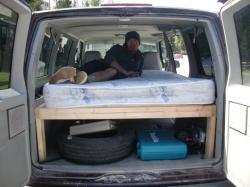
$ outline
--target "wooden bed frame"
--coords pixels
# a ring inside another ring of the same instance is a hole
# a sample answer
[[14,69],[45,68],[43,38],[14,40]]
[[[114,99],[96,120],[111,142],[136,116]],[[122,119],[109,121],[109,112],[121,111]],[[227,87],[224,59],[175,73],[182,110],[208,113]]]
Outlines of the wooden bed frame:
[[90,119],[135,119],[158,118],[177,118],[200,117],[207,117],[206,139],[205,152],[205,157],[209,159],[213,158],[214,148],[214,144],[216,124],[216,105],[160,105],[116,105],[102,106],[90,107],[68,108],[46,108],[43,106],[37,107],[35,112],[36,118],[36,126],[38,149],[38,153],[39,161],[46,161],[46,149],[45,126],[45,120],[55,120]]

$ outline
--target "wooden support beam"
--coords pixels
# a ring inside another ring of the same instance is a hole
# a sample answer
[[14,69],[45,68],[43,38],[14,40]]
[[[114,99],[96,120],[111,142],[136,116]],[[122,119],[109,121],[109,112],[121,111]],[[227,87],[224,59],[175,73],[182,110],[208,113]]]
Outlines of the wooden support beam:
[[175,105],[171,106],[157,105],[135,105],[133,106],[108,106],[96,107],[66,108],[48,108],[40,107],[36,109],[36,118],[41,119],[50,119],[54,120],[59,119],[130,119],[153,118],[174,118],[183,117],[206,117],[215,115],[215,105]]
[[209,159],[213,158],[214,148],[215,139],[216,125],[216,117],[214,116],[210,116],[212,117],[208,117],[207,120],[206,137],[205,153],[205,157]]
[[46,144],[45,131],[45,127],[44,120],[36,119],[36,127],[37,137],[38,153],[39,161],[43,161],[46,160]]

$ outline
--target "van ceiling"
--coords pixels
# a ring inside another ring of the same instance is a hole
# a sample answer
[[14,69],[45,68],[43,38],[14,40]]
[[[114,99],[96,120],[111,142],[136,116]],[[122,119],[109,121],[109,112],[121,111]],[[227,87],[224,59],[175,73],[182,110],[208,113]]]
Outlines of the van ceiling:
[[126,32],[134,30],[140,34],[142,39],[145,39],[154,41],[159,40],[159,33],[162,33],[163,31],[167,31],[186,28],[196,24],[196,20],[187,20],[178,18],[178,19],[170,18],[140,17],[130,17],[126,18],[122,17],[106,17],[102,18],[98,17],[81,17],[83,18],[76,17],[78,18],[59,19],[50,21],[49,24],[53,27],[63,31],[80,39],[84,41],[97,40],[122,39],[123,39]]
[[155,40],[158,38],[152,35],[154,35],[162,32],[155,26],[143,25],[137,26],[139,25],[108,25],[102,26],[104,25],[100,26],[93,26],[77,27],[73,27],[66,29],[66,31],[84,40],[91,40],[95,39],[97,40],[117,38],[116,39],[124,38],[125,34],[129,31],[130,31],[134,30],[138,32],[142,38],[146,38],[150,40]]

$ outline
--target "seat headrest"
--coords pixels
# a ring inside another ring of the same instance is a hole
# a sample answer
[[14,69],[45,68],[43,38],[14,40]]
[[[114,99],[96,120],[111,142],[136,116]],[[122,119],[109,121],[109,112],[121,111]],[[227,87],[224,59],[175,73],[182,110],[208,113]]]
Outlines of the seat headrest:
[[143,69],[146,70],[162,70],[162,65],[159,54],[158,52],[145,52],[143,53],[144,57],[144,62]]
[[100,52],[98,51],[86,51],[83,56],[82,59],[82,63],[84,64],[91,61],[101,59],[102,57]]

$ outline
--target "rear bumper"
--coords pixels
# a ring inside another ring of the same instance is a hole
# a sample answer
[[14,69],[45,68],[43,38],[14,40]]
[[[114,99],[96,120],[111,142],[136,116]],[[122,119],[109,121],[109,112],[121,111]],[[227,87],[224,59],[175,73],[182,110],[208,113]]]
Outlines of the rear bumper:
[[215,168],[211,167],[199,169],[193,169],[177,170],[169,171],[158,173],[147,171],[140,173],[112,173],[82,174],[76,173],[56,172],[45,170],[38,169],[33,167],[32,177],[29,183],[31,185],[47,185],[70,186],[132,186],[163,186],[170,185],[168,186],[183,185],[189,185],[193,186],[195,184],[207,183],[219,181],[224,181],[226,178],[224,173],[222,169]]

